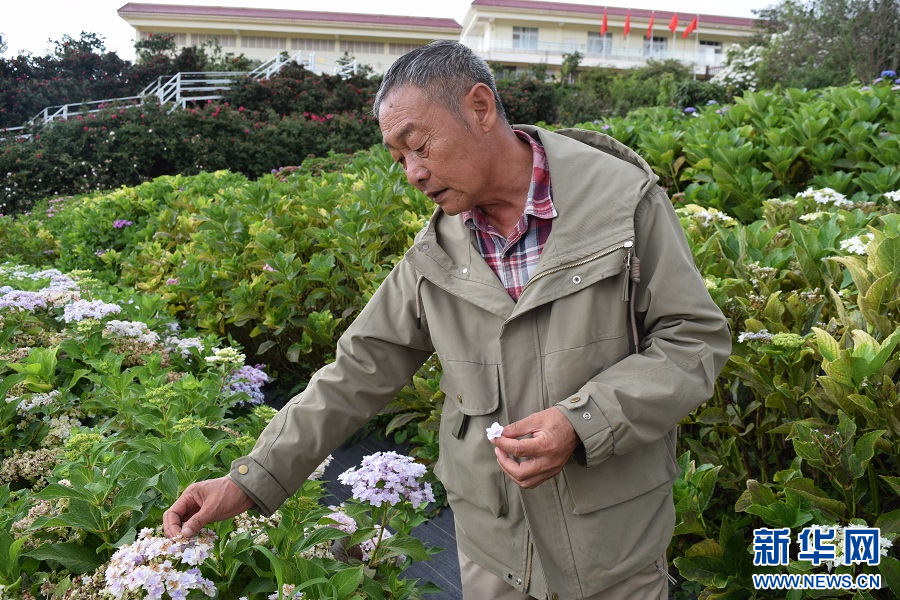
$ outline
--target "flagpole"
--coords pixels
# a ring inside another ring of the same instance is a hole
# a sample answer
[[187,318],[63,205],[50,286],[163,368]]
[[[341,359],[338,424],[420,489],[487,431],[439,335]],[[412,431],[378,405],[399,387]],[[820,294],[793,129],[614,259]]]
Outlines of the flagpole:
[[[699,62],[699,13],[695,17],[697,20],[697,26],[694,31],[695,35],[695,61]],[[695,68],[694,80],[696,80],[696,70]]]

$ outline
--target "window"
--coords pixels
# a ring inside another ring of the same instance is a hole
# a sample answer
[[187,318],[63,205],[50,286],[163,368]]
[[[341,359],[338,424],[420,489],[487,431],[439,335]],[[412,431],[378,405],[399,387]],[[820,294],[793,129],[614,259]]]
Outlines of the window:
[[723,61],[723,50],[721,42],[716,41],[700,40],[698,47],[698,59],[703,63],[716,65]]
[[242,47],[247,48],[259,48],[281,50],[285,50],[287,46],[286,43],[286,38],[255,36],[242,36]]
[[181,46],[187,46],[187,33],[154,32],[141,32],[140,36],[142,40],[146,40],[153,36],[171,36],[176,45]]
[[722,43],[718,41],[699,40],[699,45],[701,50],[711,54],[722,54]]
[[421,45],[415,44],[411,44],[389,43],[389,54],[401,55],[405,54],[422,46]]
[[612,48],[612,33],[607,33],[603,36],[598,32],[588,32],[587,54],[606,54],[610,52]]
[[649,57],[661,57],[666,53],[667,45],[667,39],[664,37],[654,37],[650,40],[644,38],[643,43],[643,55]]
[[520,49],[529,49],[536,50],[538,46],[538,28],[522,27],[513,27],[513,48]]
[[384,54],[384,42],[357,41],[341,41],[340,46],[340,52],[348,52],[355,55],[358,54]]
[[237,39],[235,35],[202,34],[197,34],[195,33],[191,35],[192,43],[198,46],[211,41],[217,38],[218,40],[218,45],[223,48],[232,47],[237,47]]
[[328,52],[333,52],[335,47],[335,43],[333,39],[296,38],[292,38],[292,50],[300,50],[310,52],[317,52],[321,51]]

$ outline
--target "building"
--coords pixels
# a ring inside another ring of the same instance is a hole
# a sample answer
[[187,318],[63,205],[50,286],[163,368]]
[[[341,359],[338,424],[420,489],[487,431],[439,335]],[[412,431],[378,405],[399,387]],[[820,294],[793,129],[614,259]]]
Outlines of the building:
[[597,6],[525,0],[474,0],[464,20],[460,41],[475,50],[481,57],[510,71],[528,70],[535,64],[546,63],[549,72],[558,74],[565,55],[577,52],[582,56],[580,64],[583,68],[602,66],[624,69],[642,65],[649,59],[675,59],[693,67],[697,75],[706,75],[710,69],[724,64],[726,49],[731,45],[748,40],[754,32],[754,19],[699,14]]
[[172,33],[178,46],[199,45],[215,35],[224,51],[243,54],[252,59],[267,60],[282,51],[298,56],[317,72],[331,72],[338,61],[350,57],[383,73],[399,56],[434,39],[459,40],[498,68],[501,76],[530,70],[536,65],[546,65],[548,73],[558,75],[566,55],[581,54],[580,67],[606,66],[622,69],[643,65],[650,59],[675,59],[692,66],[699,76],[723,64],[727,47],[746,40],[754,33],[754,19],[717,16],[527,0],[473,0],[462,26],[452,19],[289,10],[203,6],[181,6],[130,2],[117,11],[135,30],[135,39],[144,39],[152,33]]
[[173,34],[177,46],[200,45],[215,35],[223,51],[243,54],[249,58],[264,61],[283,51],[298,56],[308,64],[312,56],[314,71],[329,73],[345,55],[370,66],[377,72],[384,72],[399,56],[434,39],[459,40],[461,27],[454,19],[251,8],[235,8],[211,6],[184,6],[129,2],[118,10],[118,14],[135,29],[135,39],[145,39],[152,34]]

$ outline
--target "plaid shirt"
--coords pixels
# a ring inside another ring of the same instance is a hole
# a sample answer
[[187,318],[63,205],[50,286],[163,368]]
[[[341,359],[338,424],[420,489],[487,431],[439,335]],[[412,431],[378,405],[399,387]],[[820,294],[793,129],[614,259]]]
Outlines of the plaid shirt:
[[552,219],[558,215],[552,202],[549,167],[543,147],[524,132],[516,130],[516,136],[531,143],[533,154],[532,178],[523,214],[509,238],[504,238],[500,232],[490,224],[482,211],[477,208],[461,213],[466,226],[474,231],[480,253],[503,284],[512,299],[518,301],[524,287],[536,269],[542,250],[551,230]]

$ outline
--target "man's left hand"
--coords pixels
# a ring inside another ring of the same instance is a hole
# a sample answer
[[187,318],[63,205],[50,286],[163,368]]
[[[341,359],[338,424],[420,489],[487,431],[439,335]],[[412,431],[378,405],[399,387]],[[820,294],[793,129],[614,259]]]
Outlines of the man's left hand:
[[[505,426],[501,437],[492,440],[499,465],[510,478],[522,488],[531,489],[558,474],[569,460],[579,443],[579,439],[572,425],[559,409],[552,407]],[[531,435],[523,439],[516,439]]]

